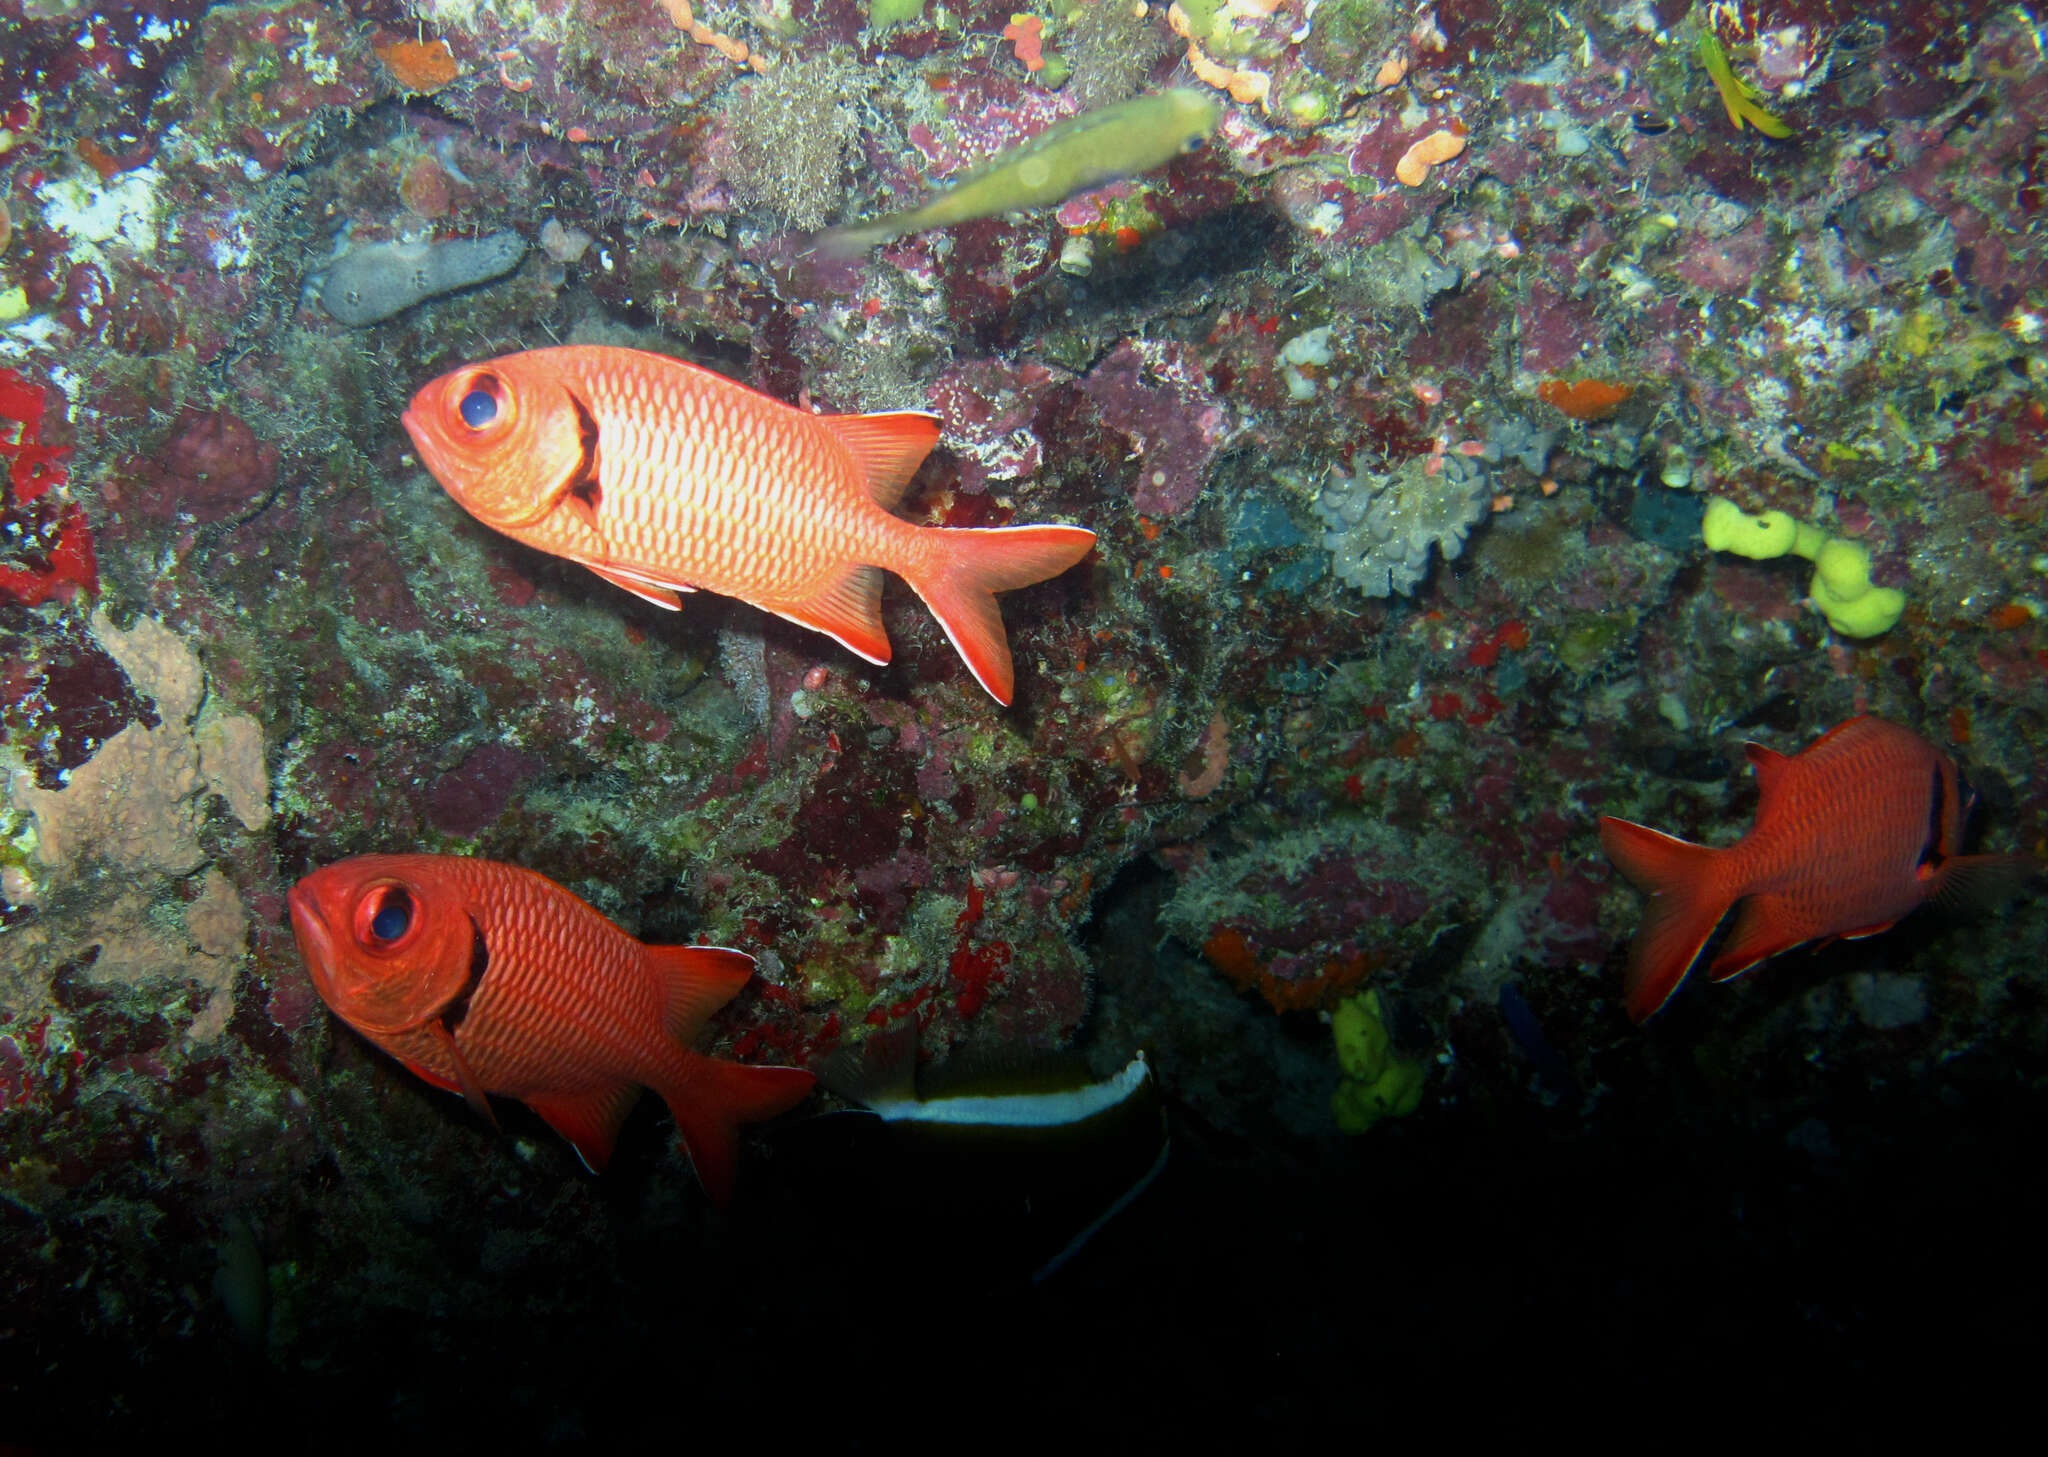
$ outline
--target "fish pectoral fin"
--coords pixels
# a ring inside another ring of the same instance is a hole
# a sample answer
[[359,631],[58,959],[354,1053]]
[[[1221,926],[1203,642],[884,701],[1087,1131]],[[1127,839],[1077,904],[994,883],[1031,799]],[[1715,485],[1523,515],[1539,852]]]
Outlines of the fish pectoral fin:
[[877,567],[855,563],[847,566],[840,575],[805,600],[795,603],[756,603],[785,618],[828,635],[871,664],[884,665],[891,660],[892,650],[879,614],[883,572]]
[[678,592],[695,592],[695,588],[683,583],[660,580],[622,568],[598,566],[586,563],[590,570],[609,582],[665,610],[678,611],[682,607]]
[[1739,976],[1768,959],[1802,944],[1810,938],[1783,925],[1783,914],[1771,895],[1756,895],[1743,902],[1730,933],[1708,968],[1708,979],[1717,983]]
[[[426,1025],[428,1029],[443,1046],[448,1054],[456,1075],[455,1090],[460,1091],[466,1102],[496,1130],[502,1131],[484,1091],[445,1021],[437,1019]],[[445,1080],[436,1078],[429,1080],[446,1086]]]
[[1933,872],[1932,898],[1946,909],[1983,913],[1994,908],[2044,873],[2043,865],[2027,855],[1977,854],[1947,858]]
[[898,411],[855,415],[817,417],[817,423],[842,442],[852,454],[871,498],[886,510],[896,507],[909,483],[939,437],[940,423],[938,416],[922,411]]
[[534,1095],[523,1100],[574,1147],[584,1164],[593,1173],[603,1173],[614,1149],[620,1127],[637,1100],[641,1089],[634,1084],[623,1081],[593,1092],[550,1096]]

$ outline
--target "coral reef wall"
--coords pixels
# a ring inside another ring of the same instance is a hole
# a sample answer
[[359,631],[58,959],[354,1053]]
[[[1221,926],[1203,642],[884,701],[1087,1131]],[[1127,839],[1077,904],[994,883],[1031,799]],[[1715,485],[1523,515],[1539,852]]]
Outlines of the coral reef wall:
[[[641,1112],[602,1183],[539,1121],[507,1104],[502,1136],[348,1032],[321,1006],[293,943],[283,895],[309,869],[367,851],[484,854],[548,874],[645,939],[741,947],[761,974],[713,1024],[718,1056],[811,1066],[909,1018],[928,1058],[1075,1049],[1103,1074],[1144,1048],[1169,1106],[1187,1196],[1238,1211],[1222,1308],[1255,1312],[1260,1260],[1320,1285],[1330,1221],[1261,1231],[1258,1187],[1431,1189],[1445,1204],[1371,1208],[1431,1256],[1394,1280],[1432,1341],[1477,1343],[1478,1261],[1509,1258],[1471,1209],[1512,1203],[1508,1179],[1598,1182],[1655,1139],[1714,1151],[1654,1165],[1672,1187],[1768,1160],[1757,1208],[1817,1180],[1845,1210],[1922,1135],[1960,1161],[2001,1136],[1952,1124],[2042,1085],[2048,908],[2035,896],[1778,961],[1733,986],[1691,987],[1644,1032],[1622,1014],[1620,973],[1641,903],[1599,852],[1600,813],[1725,845],[1752,822],[1743,740],[1791,752],[1854,713],[1885,715],[1954,753],[1977,791],[1977,847],[2048,854],[2048,265],[2040,226],[2048,77],[2036,18],[1996,4],[1763,0],[1751,5],[1067,0],[1035,10],[851,0],[380,0],[126,7],[0,0],[0,1258],[0,1394],[38,1442],[229,1420],[246,1385],[342,1414],[320,1376],[369,1356],[380,1430],[459,1429],[458,1390],[513,1389],[488,1420],[569,1440],[605,1422],[594,1330],[652,1340],[676,1307],[772,1325],[878,1287],[936,1306],[939,1269],[998,1262],[1002,1244],[821,1153],[831,1127],[757,1134],[730,1222],[705,1210],[661,1115]],[[397,419],[414,389],[461,363],[561,342],[659,349],[808,410],[932,410],[943,431],[902,512],[934,528],[1072,521],[1098,536],[1081,566],[1000,599],[1018,676],[1012,708],[989,700],[921,601],[890,583],[885,667],[771,614],[700,592],[672,614],[472,521],[416,460]],[[1206,147],[1037,213],[986,216],[837,259],[809,231],[906,209],[1083,108],[1168,84],[1211,88],[1226,114]],[[1800,564],[1709,554],[1698,529],[1708,495],[1790,514],[1864,546],[1906,614],[1881,637],[1845,639],[1807,606]],[[1331,1014],[1365,991],[1414,1111],[1347,1139]],[[1759,1268],[1814,1268],[1806,1336],[1846,1363],[1882,1346],[1842,1249],[1787,1236]],[[1622,1330],[1669,1287],[1599,1284]],[[1953,1181],[1970,1208],[2030,1206],[1974,1171]],[[1528,1227],[1565,1245],[1580,1209],[1566,1199]],[[1704,1213],[1672,1216],[1700,1240],[1756,1238]],[[1169,1261],[1130,1253],[1129,1279],[1176,1287]],[[508,1356],[505,1322],[530,1316],[551,1334]],[[818,1166],[866,1193],[797,1197]],[[1326,1348],[1275,1325],[1272,1349]]]

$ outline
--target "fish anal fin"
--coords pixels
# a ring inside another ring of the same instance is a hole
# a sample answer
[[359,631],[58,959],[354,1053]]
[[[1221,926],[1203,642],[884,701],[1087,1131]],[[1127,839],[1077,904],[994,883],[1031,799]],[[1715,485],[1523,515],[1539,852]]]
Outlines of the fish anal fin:
[[853,457],[872,500],[885,509],[893,509],[901,499],[909,483],[939,437],[940,423],[938,416],[922,411],[896,411],[853,415],[816,417],[818,422],[845,445]]
[[[1739,911],[1732,931],[1708,968],[1708,979],[1717,982],[1726,981],[1743,974],[1768,959],[1802,944],[1812,938],[1786,926],[1786,916],[1775,896],[1757,895],[1745,900]],[[1851,936],[1874,934],[1886,927],[1873,927],[1860,932],[1846,933]]]
[[714,1205],[723,1207],[730,1199],[737,1157],[738,1127],[776,1116],[804,1100],[816,1082],[810,1072],[791,1067],[756,1067],[691,1055],[684,1073],[672,1085],[656,1089],[669,1107],[698,1177]]
[[754,960],[746,953],[721,947],[681,945],[645,946],[647,972],[661,986],[664,1028],[668,1035],[687,1050],[710,1017],[743,988],[752,975]]
[[1626,1006],[1631,1019],[1639,1024],[1664,1005],[1679,986],[1736,897],[1718,883],[1715,869],[1724,852],[1692,843],[1610,815],[1599,822],[1602,846],[1621,873],[1646,894],[1643,918],[1632,944],[1625,982]]
[[679,592],[696,590],[685,584],[660,582],[621,570],[586,563],[592,572],[609,582],[665,610],[679,611],[681,607]]
[[641,1092],[633,1083],[622,1081],[595,1091],[561,1095],[532,1095],[523,1100],[574,1147],[582,1161],[593,1173],[603,1173],[614,1149],[620,1129]]
[[908,580],[930,609],[977,680],[999,703],[1008,706],[1014,694],[1014,670],[1003,622],[993,594],[1027,586],[1054,577],[1081,561],[1093,547],[1095,535],[1085,528],[1061,524],[975,529],[930,529],[927,534],[928,558]]
[[881,666],[889,662],[893,652],[879,613],[883,575],[879,567],[850,563],[840,574],[820,590],[798,603],[760,603],[775,613],[801,625],[825,633],[868,662]]

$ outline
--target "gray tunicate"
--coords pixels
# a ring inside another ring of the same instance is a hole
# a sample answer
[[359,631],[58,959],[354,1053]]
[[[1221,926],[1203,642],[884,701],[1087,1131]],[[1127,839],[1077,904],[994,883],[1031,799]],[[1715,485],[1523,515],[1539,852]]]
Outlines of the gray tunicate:
[[329,314],[344,324],[360,328],[382,321],[430,297],[497,278],[518,265],[527,244],[514,232],[503,231],[476,239],[457,239],[439,242],[388,242],[362,245],[347,252],[328,269],[319,289],[319,302]]

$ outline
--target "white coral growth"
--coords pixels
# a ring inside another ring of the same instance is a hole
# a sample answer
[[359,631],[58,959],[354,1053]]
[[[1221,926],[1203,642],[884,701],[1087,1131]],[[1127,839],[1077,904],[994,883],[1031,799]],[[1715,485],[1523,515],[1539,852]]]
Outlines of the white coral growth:
[[1322,542],[1333,554],[1333,569],[1340,578],[1371,596],[1409,595],[1427,571],[1432,545],[1448,560],[1458,557],[1470,528],[1487,512],[1488,493],[1486,474],[1478,462],[1461,455],[1437,456],[1434,475],[1427,459],[1412,458],[1388,475],[1361,470],[1349,478],[1339,477],[1323,488],[1313,508],[1329,527]]

